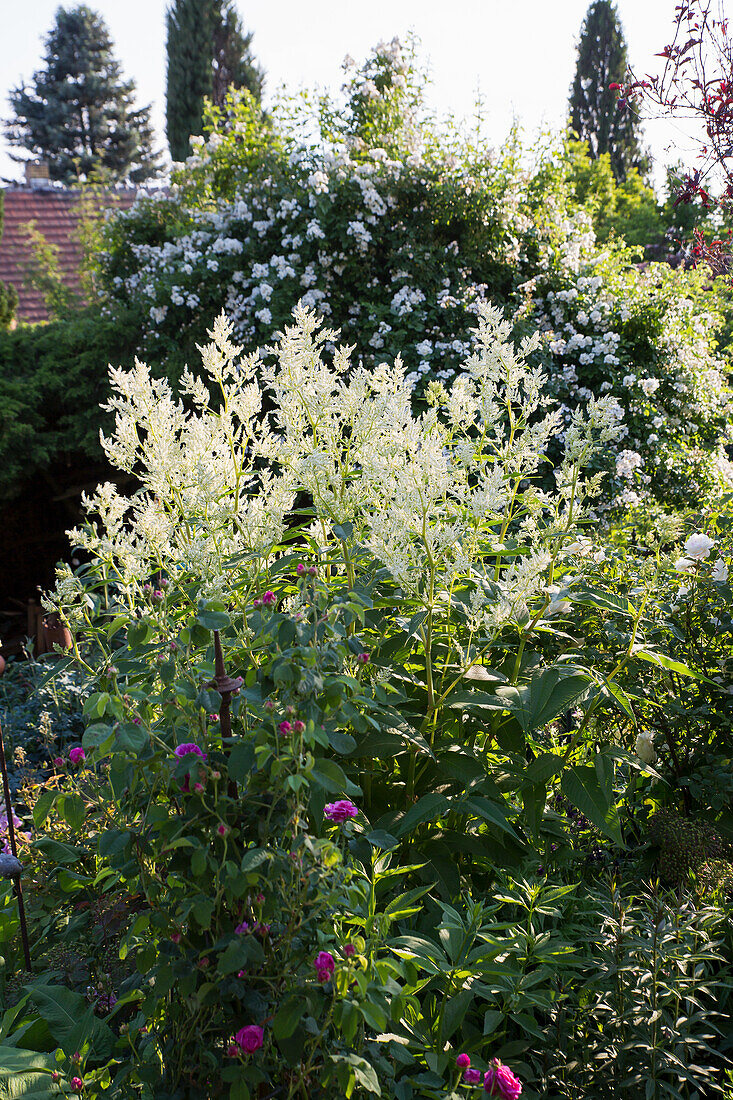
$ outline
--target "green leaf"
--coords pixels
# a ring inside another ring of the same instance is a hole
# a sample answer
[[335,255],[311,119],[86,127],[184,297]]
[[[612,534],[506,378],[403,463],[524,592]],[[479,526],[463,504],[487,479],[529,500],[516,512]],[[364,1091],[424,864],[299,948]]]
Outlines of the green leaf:
[[[522,843],[520,838],[506,819],[504,811],[499,805],[482,796],[473,796],[466,799],[464,805],[485,820],[492,823],[518,843]],[[457,805],[455,809],[460,809],[461,805]]]
[[513,713],[526,734],[543,728],[559,714],[576,704],[587,692],[592,682],[588,675],[565,667],[552,666],[533,676],[528,685],[519,689],[507,686],[499,687],[496,693],[503,701],[503,705]]
[[636,718],[629,697],[619,685],[612,681],[606,681],[606,687],[620,709],[636,724]]
[[0,1049],[0,1079],[33,1071],[37,1073],[52,1073],[57,1067],[55,1059],[51,1054],[40,1053],[22,1048],[2,1045]]
[[89,1041],[95,1054],[101,1056],[111,1051],[115,1039],[110,1028],[95,1017],[93,1008],[82,995],[60,986],[48,985],[26,987],[32,1001],[45,1021],[55,1042],[69,1055],[80,1049],[85,1040]]
[[255,754],[253,745],[240,743],[233,747],[228,760],[228,770],[230,777],[238,783],[245,784],[249,779],[253,771],[255,759]]
[[241,872],[248,872],[253,870],[267,860],[268,856],[265,850],[257,848],[253,848],[248,850],[244,855],[241,862]]
[[273,1032],[276,1039],[287,1038],[292,1035],[300,1020],[306,1013],[307,1006],[303,999],[294,997],[285,1002],[278,1011],[273,1020]]
[[220,611],[216,611],[205,608],[200,608],[196,616],[196,621],[207,630],[223,630],[232,624],[230,617],[226,612]]
[[470,989],[461,991],[449,999],[445,1005],[443,1019],[442,1039],[448,1041],[461,1024],[473,1000],[474,993]]
[[692,669],[680,662],[672,659],[663,654],[658,653],[643,649],[638,649],[633,652],[632,656],[639,659],[685,676],[709,683],[715,683],[698,670]]
[[421,797],[416,804],[409,809],[396,824],[394,832],[398,838],[402,837],[417,825],[423,822],[438,820],[449,808],[449,802],[445,795],[435,792],[431,792]]
[[142,619],[138,621],[130,624],[127,631],[127,638],[128,648],[133,649],[145,644],[151,636],[153,632],[153,627],[147,620]]
[[358,1004],[359,1011],[366,1023],[375,1031],[379,1033],[385,1030],[387,1021],[384,1012],[376,1005],[368,1001],[364,1001]]
[[398,844],[398,839],[385,830],[377,829],[365,834],[366,840],[374,847],[386,851],[394,847]]
[[357,746],[357,742],[352,735],[340,730],[329,730],[327,733],[329,743],[334,750],[342,755],[353,753]]
[[562,792],[594,825],[622,847],[624,846],[621,835],[618,808],[611,802],[612,792],[602,789],[595,767],[578,765],[565,771],[561,781]]
[[78,832],[83,824],[86,817],[86,806],[83,799],[77,793],[71,793],[60,797],[58,805],[59,811],[73,832]]
[[551,752],[544,752],[537,757],[525,770],[524,775],[531,785],[540,784],[544,784],[564,766],[564,761],[562,756]]
[[51,790],[44,790],[39,796],[34,805],[32,813],[34,823],[37,829],[41,828],[47,819],[48,815],[58,796],[58,792]]
[[82,744],[85,749],[93,749],[101,746],[112,739],[114,735],[112,727],[103,723],[94,723],[87,727],[84,732],[82,738]]
[[354,1054],[348,1055],[330,1055],[331,1060],[336,1063],[347,1064],[352,1070],[358,1085],[377,1096],[381,1096],[381,1091],[376,1071],[366,1060]]
[[353,796],[360,793],[358,788],[348,780],[342,768],[334,761],[324,758],[320,758],[315,761],[311,775],[313,782],[330,794]]

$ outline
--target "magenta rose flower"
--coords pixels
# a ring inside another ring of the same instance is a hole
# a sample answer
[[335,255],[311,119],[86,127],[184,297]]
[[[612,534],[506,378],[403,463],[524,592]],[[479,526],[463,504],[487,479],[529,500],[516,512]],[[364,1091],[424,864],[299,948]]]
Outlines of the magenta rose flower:
[[335,970],[335,958],[330,952],[324,951],[319,952],[314,961],[317,977],[320,982],[325,982],[329,981]]
[[256,1025],[247,1025],[239,1030],[233,1038],[242,1051],[251,1054],[260,1049],[263,1045],[263,1029]]
[[205,761],[207,759],[207,755],[199,746],[194,743],[184,743],[175,747],[174,754],[179,759],[187,755],[194,755]]
[[509,1068],[501,1063],[498,1059],[494,1059],[491,1066],[484,1076],[484,1090],[491,1095],[498,1096],[503,1100],[517,1100],[523,1091],[523,1087],[520,1081]]
[[456,1065],[459,1070],[465,1070],[469,1068],[471,1064],[471,1061],[469,1055],[465,1053],[460,1053],[456,1059]]
[[482,1077],[481,1070],[474,1068],[469,1068],[464,1071],[463,1079],[464,1083],[471,1085],[477,1085],[481,1084]]
[[84,749],[80,747],[73,747],[69,753],[69,760],[75,765],[81,763],[86,759],[86,755]]
[[358,815],[359,811],[357,807],[349,800],[339,800],[339,801],[325,805],[324,810],[324,815],[327,819],[336,824],[341,824]]

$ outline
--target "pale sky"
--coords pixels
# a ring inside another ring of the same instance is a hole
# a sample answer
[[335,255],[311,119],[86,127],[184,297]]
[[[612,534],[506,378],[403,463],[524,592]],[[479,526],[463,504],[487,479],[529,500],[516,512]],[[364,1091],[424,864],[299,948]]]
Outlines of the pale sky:
[[[558,128],[564,124],[568,94],[574,73],[576,40],[589,0],[387,0],[237,0],[246,30],[254,31],[253,51],[267,75],[266,94],[284,81],[290,88],[319,86],[337,90],[343,81],[341,63],[347,52],[360,62],[377,41],[416,32],[422,43],[421,56],[428,62],[434,79],[428,98],[438,113],[470,118],[478,88],[484,98],[485,130],[492,143],[501,144],[515,115],[530,138],[542,126]],[[87,0],[107,20],[125,76],[136,80],[139,103],[153,103],[152,115],[160,146],[165,149],[165,0]],[[43,38],[53,23],[58,0],[1,0],[3,34],[0,38],[0,117],[8,116],[7,94],[14,85],[29,79],[42,60]],[[670,41],[676,0],[616,0],[634,66],[640,73],[655,69],[654,54]],[[681,130],[659,123],[646,131],[655,158],[669,162],[693,157]],[[4,138],[0,136],[0,177],[19,178],[22,170],[10,160]],[[733,0],[723,1],[733,14]]]

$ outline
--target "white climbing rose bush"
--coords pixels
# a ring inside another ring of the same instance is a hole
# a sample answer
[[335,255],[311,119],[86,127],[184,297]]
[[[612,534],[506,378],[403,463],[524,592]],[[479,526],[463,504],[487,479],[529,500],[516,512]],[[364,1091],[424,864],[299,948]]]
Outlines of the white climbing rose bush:
[[264,121],[249,98],[232,97],[227,111],[212,112],[210,135],[177,170],[172,195],[142,200],[110,224],[99,256],[106,296],[104,310],[137,309],[141,325],[140,355],[175,376],[195,355],[211,317],[224,309],[237,339],[250,349],[282,330],[299,300],[337,326],[369,370],[400,354],[416,398],[423,401],[432,381],[449,383],[460,374],[470,347],[470,327],[485,300],[500,304],[519,332],[541,330],[542,342],[534,354],[542,361],[565,424],[594,397],[610,396],[624,412],[624,429],[595,462],[609,473],[603,508],[619,510],[655,497],[678,506],[686,491],[704,495],[730,476],[724,446],[731,414],[727,367],[715,345],[722,319],[702,276],[655,265],[639,270],[635,254],[615,244],[596,245],[589,216],[573,202],[557,142],[530,158],[514,136],[498,153],[457,127],[441,129],[428,116],[421,98],[423,82],[411,51],[394,42],[381,44],[361,68],[349,63],[342,103],[285,98]]

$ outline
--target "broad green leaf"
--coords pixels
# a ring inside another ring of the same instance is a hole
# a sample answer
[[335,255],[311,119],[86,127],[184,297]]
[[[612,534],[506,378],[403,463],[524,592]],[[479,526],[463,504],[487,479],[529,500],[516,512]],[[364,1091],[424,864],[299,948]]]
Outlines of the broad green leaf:
[[85,1040],[89,1041],[96,1055],[100,1056],[111,1051],[115,1039],[109,1027],[95,1017],[93,1008],[82,995],[61,986],[51,985],[26,987],[32,1001],[46,1023],[53,1038],[68,1056],[81,1048]]
[[307,1004],[302,998],[294,997],[284,1003],[275,1016],[273,1022],[273,1033],[277,1039],[286,1038],[293,1034],[301,1018],[306,1014]]
[[267,860],[268,858],[267,852],[262,849],[256,848],[247,850],[244,855],[241,862],[241,872],[250,872]]
[[505,813],[501,806],[482,796],[475,795],[465,799],[464,803],[457,804],[456,809],[460,810],[463,805],[485,820],[497,826],[500,830],[508,835],[516,842],[521,843],[521,839],[506,819]]
[[594,767],[578,765],[565,771],[561,781],[562,792],[587,818],[593,824],[620,846],[624,846],[621,835],[618,809],[609,799],[607,792],[603,790]]
[[461,1025],[467,1012],[475,997],[471,989],[461,991],[449,999],[445,1005],[443,1018],[442,1039],[447,1041]]
[[52,1054],[40,1053],[22,1048],[2,1045],[0,1049],[0,1079],[17,1074],[28,1073],[32,1071],[39,1073],[51,1073],[58,1067]]
[[47,819],[48,815],[58,796],[58,792],[51,790],[44,790],[39,796],[34,805],[32,811],[34,823],[37,829],[41,828]]
[[230,777],[238,783],[245,784],[249,779],[253,770],[255,761],[255,754],[253,745],[248,743],[238,743],[232,749],[228,761],[228,769]]
[[417,825],[423,822],[437,820],[450,808],[448,798],[444,795],[433,791],[421,797],[415,805],[410,808],[396,824],[394,832],[399,839]]
[[519,689],[506,686],[497,688],[496,695],[502,699],[504,707],[513,713],[526,734],[543,728],[559,714],[573,706],[587,693],[592,682],[587,674],[563,667],[553,666],[533,675],[528,685]]
[[620,686],[612,681],[607,681],[606,687],[621,710],[636,724],[636,718],[629,697]]
[[205,608],[200,608],[196,616],[197,622],[207,630],[225,630],[231,623],[230,617],[225,611],[216,611]]
[[702,673],[678,661],[672,659],[663,654],[658,653],[643,649],[638,649],[633,652],[632,656],[687,677],[694,678],[709,683],[715,683]]
[[103,723],[93,723],[85,729],[82,738],[82,744],[85,749],[93,749],[99,747],[112,739],[114,735],[113,727]]
[[382,1095],[376,1071],[366,1060],[354,1054],[348,1055],[330,1055],[331,1060],[336,1063],[347,1064],[352,1070],[355,1076],[357,1084],[371,1093],[378,1096]]

